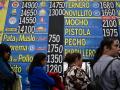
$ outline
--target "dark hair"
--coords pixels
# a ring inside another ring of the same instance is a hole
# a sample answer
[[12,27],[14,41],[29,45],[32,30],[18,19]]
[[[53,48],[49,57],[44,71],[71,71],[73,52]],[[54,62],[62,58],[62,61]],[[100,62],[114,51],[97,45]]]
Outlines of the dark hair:
[[42,53],[36,53],[33,58],[33,60],[30,65],[29,68],[28,72],[31,73],[33,68],[36,66],[40,66],[43,65],[39,62],[45,59],[46,58],[46,54]]
[[72,53],[76,55],[76,58],[81,59],[81,54],[79,53]]
[[76,58],[80,59],[81,58],[81,54],[79,53],[67,53],[64,59],[64,61],[68,63],[69,64],[73,64],[71,63],[75,62]]
[[115,40],[118,40],[118,38],[112,38],[108,37],[110,38],[106,37],[108,38],[104,38],[101,42],[99,47],[96,51],[94,58],[94,60],[98,60],[101,56],[103,53],[105,45],[108,49],[111,49],[111,47]]
[[3,57],[4,53],[5,52],[9,52],[11,55],[11,49],[7,44],[1,43],[0,46],[0,57]]
[[93,67],[93,66],[102,55],[104,50],[105,45],[108,49],[111,49],[111,47],[115,40],[118,40],[118,38],[112,37],[106,37],[105,39],[104,37],[96,51],[96,52],[94,56],[94,61],[91,62],[91,67]]

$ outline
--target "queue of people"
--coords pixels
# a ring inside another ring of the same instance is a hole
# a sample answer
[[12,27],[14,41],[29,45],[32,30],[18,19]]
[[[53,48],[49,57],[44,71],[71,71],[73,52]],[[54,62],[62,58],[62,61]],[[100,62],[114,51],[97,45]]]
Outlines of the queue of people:
[[[28,71],[28,79],[30,83],[30,90],[89,90],[88,87],[93,79],[93,74],[92,72],[91,77],[81,68],[82,66],[82,55],[79,53],[67,53],[65,56],[63,61],[68,63],[68,67],[66,71],[64,73],[62,77],[60,75],[58,72],[46,72],[46,68],[45,68],[47,61],[46,59],[47,55],[43,53],[36,53],[33,58],[32,62],[30,64]],[[112,59],[113,61],[107,68],[105,73],[101,80],[100,86],[102,87],[102,90],[120,90],[120,71],[119,73],[120,67],[120,60],[117,58],[120,54],[120,43],[118,39],[116,38],[104,38],[100,44],[100,45],[96,51],[95,58],[94,56],[95,62],[93,63],[91,63],[91,69],[93,70],[95,78],[96,76],[100,76],[102,72],[103,72],[107,65]],[[11,53],[11,50],[9,46],[5,44],[0,44],[0,90],[13,90],[13,88],[12,87],[16,78],[16,73],[13,71],[8,63]]]

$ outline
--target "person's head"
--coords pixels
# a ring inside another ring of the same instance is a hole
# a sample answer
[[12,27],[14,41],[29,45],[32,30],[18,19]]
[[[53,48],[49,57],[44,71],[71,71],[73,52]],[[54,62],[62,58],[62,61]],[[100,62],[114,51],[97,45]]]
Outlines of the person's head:
[[64,59],[64,61],[68,63],[68,67],[69,66],[73,64],[74,64],[80,67],[82,66],[81,54],[79,53],[70,53],[66,54],[66,55]]
[[81,68],[82,66],[82,58],[80,53],[72,53],[76,55],[76,57],[75,64]]
[[95,59],[99,59],[100,56],[106,54],[104,55],[108,55],[113,57],[117,57],[119,55],[120,49],[120,44],[118,38],[112,38],[108,37],[110,38],[104,38],[101,42],[99,47],[96,52],[95,57]]
[[34,67],[37,66],[44,66],[45,65],[47,61],[46,60],[46,54],[42,53],[36,53],[33,58],[33,60],[30,65],[29,70],[30,73]]
[[33,58],[32,64],[34,65],[32,66],[44,66],[46,63],[46,54],[42,53],[36,53]]
[[7,44],[1,43],[0,46],[0,57],[1,57],[6,61],[8,61],[10,58],[11,53],[11,49]]

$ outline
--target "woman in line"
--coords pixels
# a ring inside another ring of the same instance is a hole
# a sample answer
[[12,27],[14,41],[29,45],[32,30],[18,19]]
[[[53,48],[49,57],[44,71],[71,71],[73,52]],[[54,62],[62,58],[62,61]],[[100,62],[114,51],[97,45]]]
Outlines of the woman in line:
[[65,85],[65,90],[87,90],[87,86],[90,82],[88,75],[87,75],[83,69],[81,69],[82,64],[81,55],[82,54],[76,53],[71,53],[73,54],[67,53],[69,54],[66,54],[65,58],[65,62],[69,63],[68,64],[68,68],[64,73],[64,75],[65,79],[64,77]]
[[8,63],[8,61],[10,58],[11,52],[11,48],[6,44],[2,44],[4,43],[0,44],[0,90],[12,90],[12,87],[14,82],[16,78],[16,75],[14,71],[13,73],[13,71]]
[[44,67],[46,63],[46,54],[42,53],[37,53],[33,58],[33,60],[30,65],[28,73],[28,78],[30,82],[30,89],[33,90],[49,90],[49,88],[55,85],[55,82],[53,78],[47,75],[46,70],[45,72]]

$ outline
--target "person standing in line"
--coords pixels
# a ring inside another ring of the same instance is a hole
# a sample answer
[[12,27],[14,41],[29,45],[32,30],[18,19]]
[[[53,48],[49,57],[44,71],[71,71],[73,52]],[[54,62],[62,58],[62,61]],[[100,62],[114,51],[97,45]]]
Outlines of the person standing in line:
[[30,65],[29,67],[28,74],[28,79],[30,83],[30,90],[48,90],[52,87],[55,86],[56,83],[55,82],[53,78],[49,76],[48,75],[46,72],[44,67],[47,61],[46,60],[46,54],[42,53],[36,53],[33,58],[33,60]]
[[15,71],[14,73],[10,66],[8,62],[10,58],[11,52],[11,48],[6,44],[2,44],[4,43],[0,44],[0,90],[12,90],[12,87],[16,78],[16,76]]
[[64,78],[65,90],[87,90],[87,85],[88,85],[90,81],[88,76],[84,70],[82,69],[81,68],[82,64],[81,55],[80,53],[71,53],[73,54],[67,53],[69,54],[66,54],[64,61],[68,63],[68,68],[64,73]]
[[109,66],[104,74],[104,76],[102,78],[102,82],[100,83],[103,89],[104,90],[120,90],[120,60],[119,60],[115,57],[118,57],[120,50],[120,43],[118,39],[116,38],[104,38],[100,44],[99,48],[97,50],[94,58],[97,62],[93,65],[93,70],[95,74],[95,76],[100,76],[103,71],[108,64],[111,60],[114,60]]

